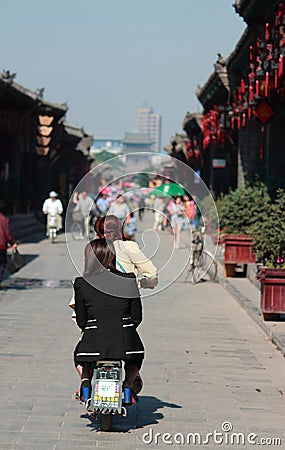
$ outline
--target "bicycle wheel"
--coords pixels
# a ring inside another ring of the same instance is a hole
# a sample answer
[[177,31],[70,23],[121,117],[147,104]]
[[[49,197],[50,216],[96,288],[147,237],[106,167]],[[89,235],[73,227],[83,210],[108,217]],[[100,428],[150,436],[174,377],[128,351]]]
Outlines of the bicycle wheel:
[[203,250],[203,251],[193,273],[193,283],[196,283],[202,280],[207,281],[213,281],[216,279],[217,273],[217,263],[214,259],[213,255],[209,252],[207,250]]
[[73,239],[76,240],[80,240],[84,238],[83,233],[83,229],[81,223],[77,222],[73,222],[71,226],[71,234]]

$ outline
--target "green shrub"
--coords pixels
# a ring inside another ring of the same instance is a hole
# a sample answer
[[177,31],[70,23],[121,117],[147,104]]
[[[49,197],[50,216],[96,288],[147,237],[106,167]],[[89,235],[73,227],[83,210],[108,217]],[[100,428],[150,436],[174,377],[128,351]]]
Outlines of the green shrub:
[[270,204],[270,198],[266,187],[263,183],[259,182],[252,186],[248,184],[233,191],[226,195],[222,195],[216,202],[219,217],[221,232],[229,234],[249,234],[252,227],[256,224],[260,223],[266,213]]
[[285,195],[284,190],[278,188],[275,203],[268,205],[266,212],[263,212],[262,219],[251,228],[251,236],[255,253],[257,257],[265,266],[273,268],[285,268]]

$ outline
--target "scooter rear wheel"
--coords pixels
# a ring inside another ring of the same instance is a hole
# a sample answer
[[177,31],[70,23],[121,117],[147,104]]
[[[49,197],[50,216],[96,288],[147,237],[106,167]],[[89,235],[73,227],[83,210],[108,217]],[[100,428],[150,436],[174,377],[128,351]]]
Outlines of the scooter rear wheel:
[[101,425],[100,427],[101,431],[109,431],[111,428],[111,424],[112,414],[110,413],[108,414],[101,414]]

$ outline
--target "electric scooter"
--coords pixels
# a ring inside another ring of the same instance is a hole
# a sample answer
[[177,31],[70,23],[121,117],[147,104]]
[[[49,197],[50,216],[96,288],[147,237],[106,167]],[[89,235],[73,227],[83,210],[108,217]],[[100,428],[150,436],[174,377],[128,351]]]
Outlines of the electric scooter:
[[[92,416],[100,419],[100,431],[109,431],[111,428],[112,418],[116,415],[127,416],[127,406],[132,406],[138,402],[138,397],[130,388],[123,386],[123,371],[122,362],[110,360],[111,361],[100,361],[96,362],[91,383],[91,397],[85,400],[87,411],[91,412]],[[90,392],[86,391],[87,397]],[[83,397],[85,395],[83,387]]]
[[57,236],[57,219],[56,214],[49,213],[51,214],[48,215],[48,235],[51,242],[53,244]]

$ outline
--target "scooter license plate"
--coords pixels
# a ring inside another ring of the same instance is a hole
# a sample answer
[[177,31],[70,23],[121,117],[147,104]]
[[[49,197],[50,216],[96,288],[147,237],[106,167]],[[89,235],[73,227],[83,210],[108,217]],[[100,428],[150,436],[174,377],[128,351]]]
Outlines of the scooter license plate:
[[100,380],[98,384],[98,395],[101,397],[115,397],[116,389],[116,382],[114,381],[102,381]]

